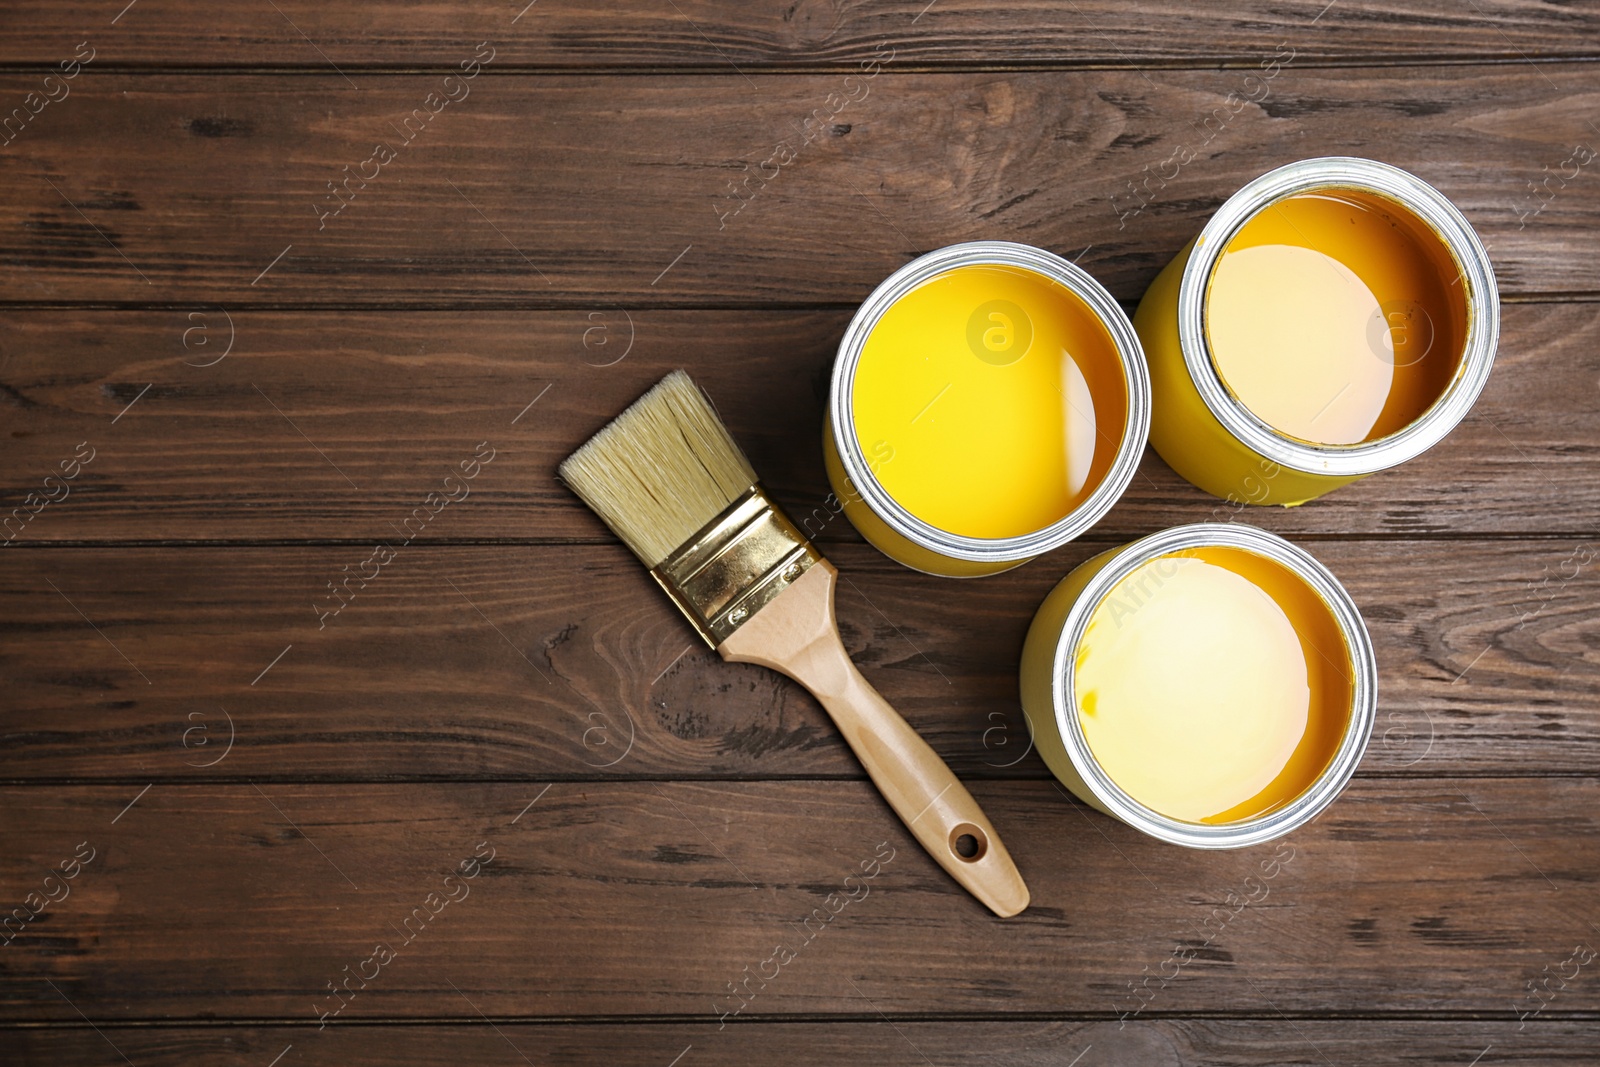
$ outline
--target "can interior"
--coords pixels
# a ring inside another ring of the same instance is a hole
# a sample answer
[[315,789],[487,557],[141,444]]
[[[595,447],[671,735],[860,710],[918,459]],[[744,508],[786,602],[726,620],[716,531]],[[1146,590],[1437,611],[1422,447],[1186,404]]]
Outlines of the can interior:
[[1460,376],[1470,320],[1467,278],[1444,236],[1393,197],[1353,186],[1328,185],[1277,197],[1248,216],[1229,236],[1211,266],[1201,315],[1210,364],[1231,398],[1274,434],[1317,447],[1348,447],[1383,441],[1419,421],[1443,399]]
[[881,311],[866,336],[851,382],[852,435],[881,490],[914,517],[939,530],[964,538],[996,540],[1027,536],[1062,521],[1094,493],[1112,469],[1128,429],[1128,384],[1115,339],[1092,307],[1066,285],[1038,271],[1012,264],[967,262],[939,272],[906,290]]
[[[1069,654],[1065,712],[1100,776],[1150,821],[1223,830],[1258,825],[1314,790],[1331,772],[1355,725],[1356,671],[1346,631],[1328,600],[1292,566],[1249,549],[1228,544],[1181,547],[1133,562],[1088,608],[1087,620]],[[1303,689],[1303,706],[1295,704],[1298,683]]]

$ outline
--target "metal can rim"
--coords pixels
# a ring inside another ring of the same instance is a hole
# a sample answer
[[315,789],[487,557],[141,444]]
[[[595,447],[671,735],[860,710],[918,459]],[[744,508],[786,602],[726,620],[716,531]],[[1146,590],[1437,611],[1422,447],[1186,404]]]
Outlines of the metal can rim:
[[[981,241],[955,244],[925,254],[900,267],[876,287],[855,313],[841,340],[831,379],[829,407],[831,432],[841,464],[862,500],[898,534],[919,547],[956,559],[984,563],[1021,562],[1054,549],[1081,535],[1112,507],[1130,483],[1148,439],[1150,416],[1150,383],[1142,347],[1127,314],[1104,287],[1079,266],[1045,250],[1015,242]],[[1085,303],[1101,321],[1112,340],[1127,390],[1127,414],[1116,456],[1098,486],[1062,519],[1037,531],[1008,538],[975,538],[942,530],[913,515],[885,491],[866,462],[853,428],[853,388],[855,372],[867,337],[885,311],[913,288],[943,272],[967,265],[1013,266],[1031,270],[1058,283]]]
[[[1247,183],[1220,207],[1198,235],[1184,269],[1178,295],[1178,322],[1181,350],[1189,374],[1208,409],[1231,434],[1256,453],[1296,471],[1329,476],[1363,476],[1398,465],[1433,447],[1461,422],[1484,388],[1494,361],[1499,331],[1499,296],[1488,254],[1470,223],[1450,200],[1423,179],[1392,165],[1355,157],[1319,157],[1281,166]],[[1334,188],[1353,189],[1395,201],[1429,227],[1445,244],[1460,271],[1468,308],[1467,332],[1457,370],[1442,396],[1414,422],[1390,435],[1353,445],[1321,445],[1284,435],[1248,410],[1223,384],[1211,360],[1204,332],[1205,291],[1218,255],[1242,225],[1270,203],[1298,193]]]
[[[1242,847],[1278,838],[1308,823],[1334,800],[1349,781],[1365,751],[1375,723],[1377,706],[1377,667],[1371,639],[1353,599],[1325,565],[1299,547],[1274,534],[1249,525],[1232,523],[1198,523],[1169,528],[1125,545],[1089,580],[1066,615],[1052,658],[1051,694],[1056,725],[1071,762],[1100,803],[1119,819],[1159,839],[1184,846],[1213,849]],[[1203,547],[1228,547],[1253,552],[1282,565],[1308,584],[1330,608],[1346,644],[1353,673],[1349,721],[1333,759],[1313,784],[1286,805],[1258,817],[1233,823],[1212,825],[1179,820],[1147,808],[1116,784],[1094,758],[1077,716],[1073,677],[1076,649],[1094,609],[1117,583],[1141,564],[1176,551]]]

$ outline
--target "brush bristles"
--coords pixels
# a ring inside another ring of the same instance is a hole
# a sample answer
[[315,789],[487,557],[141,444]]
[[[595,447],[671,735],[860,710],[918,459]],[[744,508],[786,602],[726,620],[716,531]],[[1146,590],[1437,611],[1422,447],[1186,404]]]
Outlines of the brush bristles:
[[562,478],[649,568],[653,569],[757,482],[754,471],[708,402],[683,370],[672,372],[564,461],[558,469]]

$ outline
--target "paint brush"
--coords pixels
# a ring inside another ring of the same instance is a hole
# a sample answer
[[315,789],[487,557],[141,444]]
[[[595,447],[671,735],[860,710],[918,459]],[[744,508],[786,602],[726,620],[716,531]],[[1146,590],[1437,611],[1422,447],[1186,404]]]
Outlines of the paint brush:
[[800,683],[820,701],[891,807],[938,863],[981,902],[1002,917],[1020,913],[1029,903],[1029,892],[1002,842],[974,799],[926,742],[896,713],[854,666],[840,640],[834,609],[836,571],[762,490],[753,470],[700,390],[682,370],[672,372],[562,463],[559,475],[638,557],[705,640],[726,660],[767,665]]

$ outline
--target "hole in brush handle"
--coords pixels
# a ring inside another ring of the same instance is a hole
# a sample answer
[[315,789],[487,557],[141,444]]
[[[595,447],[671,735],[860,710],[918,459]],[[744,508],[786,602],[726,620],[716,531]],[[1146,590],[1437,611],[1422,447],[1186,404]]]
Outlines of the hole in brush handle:
[[970,823],[962,823],[951,829],[949,837],[949,845],[955,856],[964,862],[972,863],[982,859],[988,850],[988,837],[984,830]]

